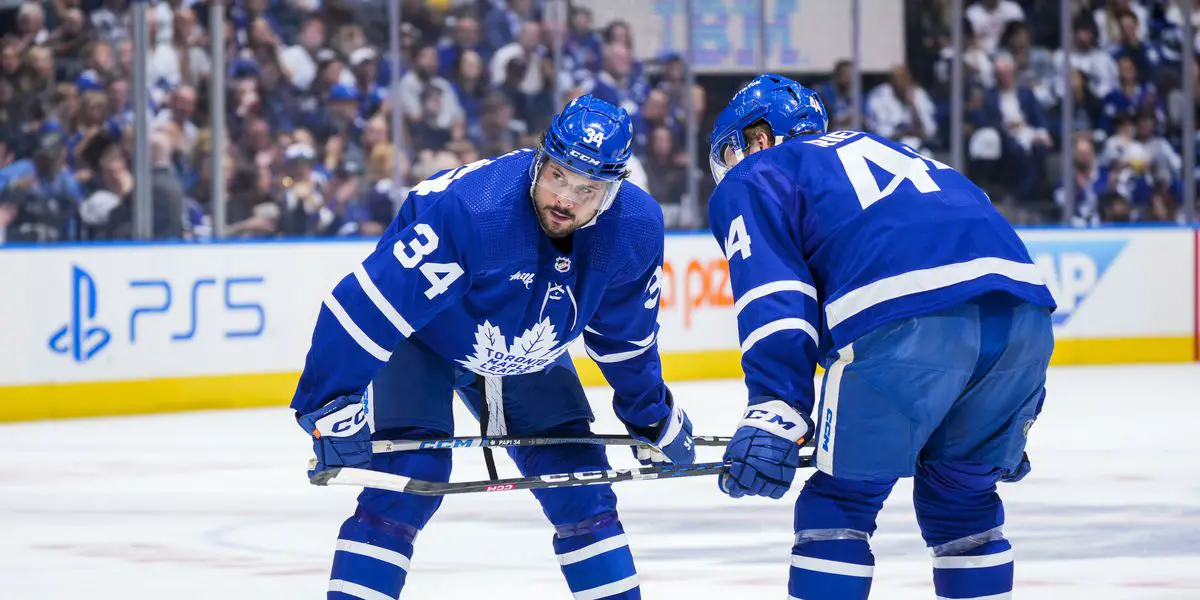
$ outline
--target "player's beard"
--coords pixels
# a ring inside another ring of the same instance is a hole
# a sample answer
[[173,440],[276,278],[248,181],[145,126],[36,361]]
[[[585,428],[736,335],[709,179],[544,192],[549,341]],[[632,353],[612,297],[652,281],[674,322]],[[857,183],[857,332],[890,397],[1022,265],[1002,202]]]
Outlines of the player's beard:
[[[545,206],[538,209],[538,219],[543,232],[552,239],[564,238],[574,233],[586,220],[578,220],[576,211],[568,210],[553,206]],[[564,217],[568,220],[563,220],[556,217]],[[594,212],[589,219],[594,218]]]

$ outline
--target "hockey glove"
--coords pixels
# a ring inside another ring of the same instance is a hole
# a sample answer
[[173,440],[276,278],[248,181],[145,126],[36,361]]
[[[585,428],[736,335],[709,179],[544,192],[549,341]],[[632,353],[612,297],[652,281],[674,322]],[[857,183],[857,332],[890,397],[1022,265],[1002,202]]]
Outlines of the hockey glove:
[[627,429],[633,437],[651,446],[650,448],[633,447],[634,456],[644,466],[664,464],[668,462],[681,465],[689,465],[695,461],[695,453],[691,421],[683,410],[674,400],[669,390],[666,390],[666,399],[671,408],[671,412],[665,420],[650,427],[639,427],[626,423]]
[[726,450],[724,460],[730,464],[729,471],[718,479],[719,488],[734,499],[747,495],[780,498],[789,490],[800,462],[799,451],[813,427],[812,421],[782,400],[770,399],[749,406]]
[[310,478],[316,473],[334,467],[367,467],[371,457],[371,432],[367,426],[366,409],[364,395],[356,394],[339,397],[316,411],[298,417],[299,425],[312,436],[317,463],[309,473]]

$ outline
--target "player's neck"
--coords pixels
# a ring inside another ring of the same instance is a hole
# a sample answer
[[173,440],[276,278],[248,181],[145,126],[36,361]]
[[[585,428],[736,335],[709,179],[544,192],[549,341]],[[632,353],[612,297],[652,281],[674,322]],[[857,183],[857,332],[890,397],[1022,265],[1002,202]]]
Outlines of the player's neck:
[[568,255],[572,253],[573,245],[573,241],[574,233],[560,238],[549,238],[552,245],[560,252],[565,255]]

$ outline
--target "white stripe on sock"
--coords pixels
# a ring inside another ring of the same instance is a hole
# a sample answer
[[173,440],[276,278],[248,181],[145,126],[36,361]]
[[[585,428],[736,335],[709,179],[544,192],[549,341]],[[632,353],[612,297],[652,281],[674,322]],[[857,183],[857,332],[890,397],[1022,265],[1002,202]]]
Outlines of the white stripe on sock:
[[574,593],[575,600],[596,600],[628,591],[635,588],[639,585],[638,576],[635,574],[627,578],[611,583]]
[[979,596],[968,598],[951,598],[940,596],[936,596],[937,600],[1012,600],[1012,592],[1003,592],[1005,593],[985,596]]
[[592,557],[620,548],[628,546],[627,537],[624,533],[599,541],[579,549],[562,554],[556,556],[560,565],[565,566],[586,560]]
[[367,587],[347,581],[334,579],[330,580],[328,592],[338,592],[346,594],[362,600],[396,600],[395,598]]
[[810,571],[867,578],[873,577],[873,566],[822,559],[797,555],[792,555],[792,567]]
[[934,568],[941,569],[989,568],[1013,562],[1013,551],[1010,549],[1000,553],[985,555],[963,556],[955,556],[933,557]]
[[410,558],[401,553],[392,550],[360,542],[343,539],[338,539],[336,545],[336,550],[369,557],[394,565],[407,572],[410,567]]

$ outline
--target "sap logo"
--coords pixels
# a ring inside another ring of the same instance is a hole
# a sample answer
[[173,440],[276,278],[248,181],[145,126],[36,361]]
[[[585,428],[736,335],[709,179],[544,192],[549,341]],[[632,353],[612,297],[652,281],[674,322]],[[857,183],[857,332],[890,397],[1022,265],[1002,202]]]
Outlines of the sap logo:
[[[748,409],[745,417],[746,419],[765,420],[767,423],[781,426],[785,430],[789,430],[796,426],[796,424],[788,421],[781,416],[762,409]],[[765,415],[770,415],[770,418],[763,419]]]
[[534,279],[534,273],[519,272],[514,274],[510,277],[510,281],[519,281],[525,284],[526,289],[530,289]]
[[91,359],[111,341],[111,335],[109,330],[95,323],[98,306],[98,298],[96,284],[90,273],[77,266],[73,266],[70,302],[71,308],[67,323],[53,334],[49,340],[49,347],[54,353],[70,355],[76,362],[82,363]]
[[827,408],[825,414],[824,423],[822,433],[822,450],[828,452],[833,429],[834,414],[832,410]]
[[1126,240],[1098,240],[1065,242],[1035,241],[1026,244],[1032,257],[1056,302],[1058,309],[1052,317],[1056,325],[1064,324],[1079,310],[1099,284],[1107,271],[1126,246]]
[[[569,150],[569,155],[574,158],[578,159],[594,166],[601,166],[601,161],[583,154],[578,151],[574,149]],[[601,142],[603,139],[601,137]]]

